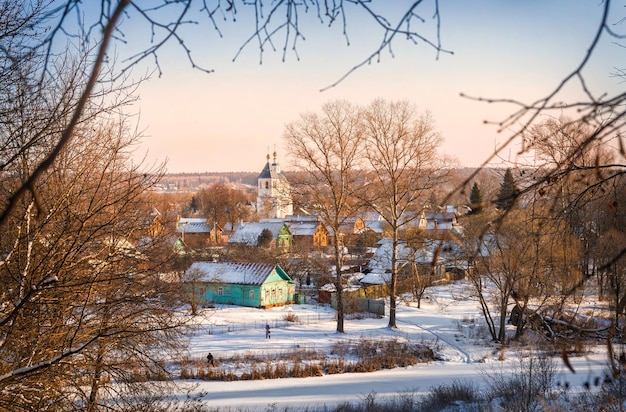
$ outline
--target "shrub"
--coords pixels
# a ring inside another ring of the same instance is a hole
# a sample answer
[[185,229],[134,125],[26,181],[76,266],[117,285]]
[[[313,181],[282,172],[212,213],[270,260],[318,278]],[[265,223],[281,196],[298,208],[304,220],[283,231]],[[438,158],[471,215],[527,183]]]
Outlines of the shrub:
[[298,321],[298,318],[296,314],[291,312],[290,312],[283,315],[283,320],[287,321],[288,322],[294,323]]
[[489,373],[482,373],[489,387],[489,397],[500,401],[501,410],[527,412],[543,410],[551,401],[552,389],[554,384],[556,372],[555,362],[552,357],[530,353],[527,358],[520,358],[516,370],[510,375],[503,372],[493,370]]
[[451,408],[455,406],[462,407],[462,410],[466,410],[467,407],[480,401],[479,391],[477,387],[470,382],[463,382],[456,380],[449,384],[445,384],[431,388],[430,392],[419,402],[418,410],[424,410],[433,411],[452,410]]

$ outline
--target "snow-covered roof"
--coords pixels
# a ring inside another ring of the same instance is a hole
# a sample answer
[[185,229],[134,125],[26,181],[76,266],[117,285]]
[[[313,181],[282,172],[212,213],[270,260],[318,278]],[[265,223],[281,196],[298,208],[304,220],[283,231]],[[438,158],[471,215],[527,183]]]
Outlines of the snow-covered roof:
[[236,226],[234,231],[228,242],[231,243],[242,243],[251,246],[257,245],[259,236],[264,229],[268,229],[272,234],[275,240],[278,236],[280,231],[285,224],[281,221],[276,221],[268,222],[265,221],[261,222],[243,222]]
[[391,273],[386,273],[370,272],[363,277],[360,281],[362,284],[377,285],[382,285],[388,283],[391,279]]
[[197,281],[202,282],[232,284],[262,285],[276,266],[266,263],[234,262],[194,262],[183,276],[183,282]]
[[377,212],[368,212],[362,213],[360,217],[362,218],[365,224],[365,227],[371,230],[376,233],[383,233],[383,231],[385,226],[385,222],[381,215]]
[[287,226],[288,226],[289,230],[293,236],[311,236],[315,234],[320,223],[317,221],[300,221],[296,222],[286,222]]
[[[398,243],[398,262],[402,264],[408,260],[413,261],[418,264],[432,264],[436,255],[438,263],[445,263],[449,260],[456,260],[462,253],[461,247],[454,242],[448,241],[430,240],[426,240],[419,249],[415,250],[408,246],[403,241]],[[379,246],[374,253],[369,263],[368,267],[375,272],[384,272],[391,269],[391,258],[392,238],[385,238],[379,241]]]
[[301,215],[287,215],[284,220],[287,221],[299,222],[306,221],[319,221],[321,220],[319,216],[317,215],[311,215],[309,214],[305,215],[299,214]]
[[[391,268],[391,254],[393,243],[391,238],[384,238],[379,241],[379,246],[374,253],[369,263],[369,268],[373,271],[385,272],[386,270]],[[411,255],[413,253],[411,248],[407,247],[404,242],[399,242],[397,252],[398,262],[405,262]]]
[[437,230],[452,230],[455,226],[452,221],[446,221],[428,220],[423,228],[424,230],[428,230],[432,231]]
[[313,236],[317,231],[320,224],[320,218],[316,215],[289,215],[284,218],[268,218],[260,219],[258,223],[284,223],[288,228],[290,232],[293,236]]
[[193,233],[210,233],[213,228],[213,224],[208,224],[206,218],[180,218],[177,225],[177,233],[184,233],[188,234]]

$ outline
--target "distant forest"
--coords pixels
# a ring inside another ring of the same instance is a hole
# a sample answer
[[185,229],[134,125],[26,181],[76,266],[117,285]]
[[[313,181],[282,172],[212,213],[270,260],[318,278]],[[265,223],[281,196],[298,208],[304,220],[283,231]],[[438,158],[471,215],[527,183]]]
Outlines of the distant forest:
[[256,186],[258,176],[260,172],[205,172],[201,173],[178,173],[166,174],[161,181],[161,185],[174,186],[183,191],[194,191],[202,187],[208,186],[214,183],[232,183],[245,185]]
[[[215,183],[228,183],[256,187],[259,172],[212,172],[190,173],[176,173],[166,174],[159,184],[166,190],[189,192],[195,192],[203,187],[207,187]],[[500,169],[485,168],[481,174],[488,181],[499,181],[502,170]],[[458,183],[463,179],[470,175],[476,169],[472,168],[458,168],[453,171],[457,179],[453,179],[453,183]],[[299,172],[289,171],[281,171],[289,181],[295,181],[295,175]],[[447,188],[452,190],[452,187]]]

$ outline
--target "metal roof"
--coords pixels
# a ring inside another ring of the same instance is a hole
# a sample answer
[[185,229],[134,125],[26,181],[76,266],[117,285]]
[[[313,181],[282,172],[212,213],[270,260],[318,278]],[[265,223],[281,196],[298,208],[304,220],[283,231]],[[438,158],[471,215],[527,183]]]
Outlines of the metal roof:
[[274,240],[278,238],[279,233],[285,224],[281,221],[277,222],[243,222],[237,225],[228,242],[231,243],[241,243],[253,246],[257,245],[259,236],[264,229],[271,230]]
[[177,225],[177,233],[183,233],[183,232],[188,234],[193,233],[210,233],[213,228],[213,224],[207,223],[207,218],[180,218]]
[[275,267],[274,265],[266,263],[240,262],[194,262],[191,266],[185,273],[183,277],[184,282],[196,281],[211,283],[237,284],[254,285],[260,285],[264,283]]

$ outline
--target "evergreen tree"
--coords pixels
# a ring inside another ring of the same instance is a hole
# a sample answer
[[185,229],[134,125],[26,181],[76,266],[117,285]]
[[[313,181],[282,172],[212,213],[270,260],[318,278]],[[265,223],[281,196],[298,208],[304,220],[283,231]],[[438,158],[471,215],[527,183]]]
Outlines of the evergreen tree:
[[193,213],[197,212],[198,208],[198,201],[196,197],[194,196],[192,196],[189,207],[192,213]]
[[429,198],[429,202],[431,209],[435,210],[438,208],[439,204],[436,194],[433,190],[432,192],[431,190]]
[[518,189],[514,180],[511,170],[507,169],[504,176],[497,196],[496,203],[496,207],[501,210],[508,210],[512,209],[515,203],[518,193]]
[[477,183],[475,181],[471,190],[470,197],[469,199],[471,210],[470,214],[479,214],[482,210],[482,206],[483,202],[481,193]]
[[262,230],[257,239],[257,244],[259,247],[266,248],[270,246],[273,239],[273,235],[271,231],[266,228]]

